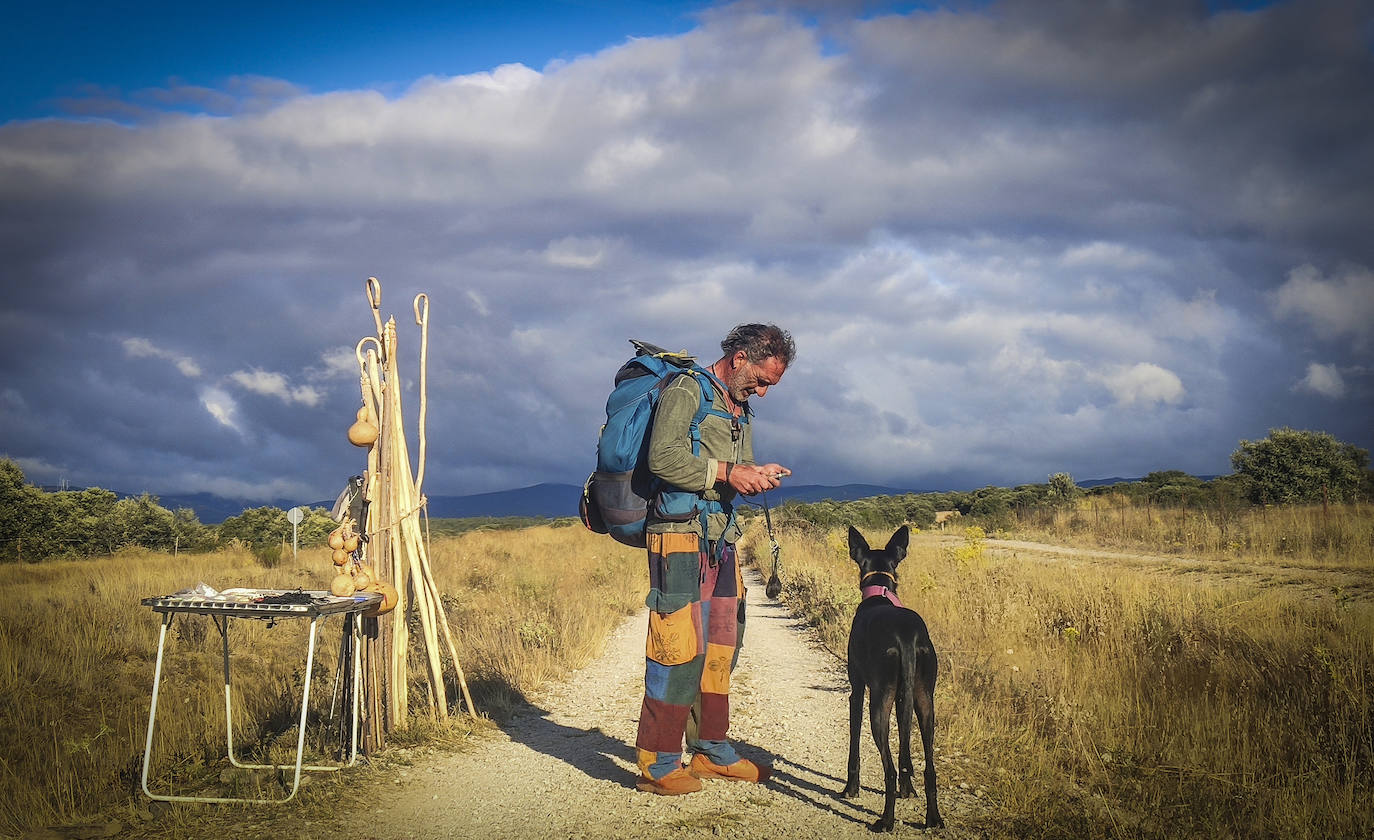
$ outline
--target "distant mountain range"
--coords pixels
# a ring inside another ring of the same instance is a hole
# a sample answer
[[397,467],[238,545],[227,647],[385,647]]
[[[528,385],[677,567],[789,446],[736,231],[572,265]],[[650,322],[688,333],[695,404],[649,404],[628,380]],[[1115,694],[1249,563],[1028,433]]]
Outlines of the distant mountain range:
[[[428,495],[428,516],[435,518],[498,517],[516,516],[553,518],[578,515],[578,501],[582,488],[577,485],[545,483],[523,488],[469,495]],[[157,495],[160,505],[171,510],[189,507],[203,524],[218,524],[248,509],[267,506],[285,510],[295,506],[333,508],[334,499],[302,502],[288,499],[254,500],[228,498],[206,493]],[[789,500],[812,502],[824,500],[849,501],[876,496],[931,492],[866,484],[847,484],[838,486],[812,485],[783,486],[768,493],[767,500],[773,506]],[[1078,486],[1086,488],[1140,480],[1131,478],[1107,478],[1079,481]],[[120,497],[141,495],[114,491]],[[59,488],[44,487],[48,492]],[[762,499],[756,497],[753,501],[761,503]]]

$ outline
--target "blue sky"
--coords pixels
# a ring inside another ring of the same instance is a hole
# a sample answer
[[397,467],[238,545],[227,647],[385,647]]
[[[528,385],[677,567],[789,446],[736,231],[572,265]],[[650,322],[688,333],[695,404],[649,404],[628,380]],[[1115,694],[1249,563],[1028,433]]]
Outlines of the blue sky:
[[0,82],[0,120],[62,115],[65,100],[93,98],[93,88],[107,95],[137,96],[138,92],[167,87],[172,78],[190,86],[215,87],[235,76],[280,78],[313,93],[365,87],[397,93],[422,76],[472,73],[515,61],[538,68],[553,60],[569,60],[636,37],[678,34],[692,28],[694,12],[709,4],[642,0],[612,2],[510,0],[502,3],[444,2],[246,2],[197,6],[170,2],[55,2],[11,4],[0,40],[9,65],[23,72],[6,72]]
[[201,491],[252,499],[326,499],[361,464],[343,436],[359,400],[352,346],[373,328],[362,282],[376,275],[401,332],[406,410],[416,411],[418,335],[408,315],[416,292],[430,296],[428,492],[471,493],[586,478],[611,376],[637,337],[713,359],[720,337],[738,321],[776,321],[797,336],[798,361],[757,407],[759,456],[793,467],[798,482],[954,489],[1036,482],[1061,469],[1083,480],[1169,469],[1225,474],[1236,445],[1282,425],[1326,431],[1368,449],[1374,440],[1374,84],[1369,5],[1348,0],[1274,3],[1017,1],[938,5],[795,2],[452,5],[237,7],[232,15],[168,4],[59,5],[18,12],[0,39],[9,71],[0,75],[0,255],[9,277],[0,315],[9,350],[0,369],[0,450],[36,481],[168,494]]

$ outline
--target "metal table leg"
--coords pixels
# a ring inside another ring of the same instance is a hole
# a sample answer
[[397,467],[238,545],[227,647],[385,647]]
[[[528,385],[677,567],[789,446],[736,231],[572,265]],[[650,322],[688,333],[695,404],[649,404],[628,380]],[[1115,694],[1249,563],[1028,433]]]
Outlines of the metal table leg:
[[153,794],[148,787],[148,776],[156,715],[166,634],[174,614],[169,612],[163,614],[163,619],[161,623],[151,702],[148,728],[143,761],[141,785],[143,790],[150,798],[159,799],[164,797]]
[[[357,757],[359,700],[357,695],[360,681],[357,659],[358,629],[360,624],[352,613],[344,617],[350,624],[355,654],[351,677],[353,681],[353,707],[352,734],[349,762],[337,765],[303,765],[303,748],[308,714],[318,622],[318,616],[311,616],[307,654],[292,785],[286,797],[273,799],[233,797],[207,797],[155,794],[148,788],[148,777],[167,629],[175,613],[164,613],[160,632],[141,782],[144,793],[151,799],[177,802],[269,804],[288,802],[298,792],[302,770],[335,771],[355,765]],[[233,744],[232,701],[228,631],[230,616],[210,616],[222,634],[224,675],[227,753],[232,766],[244,769],[286,769],[289,765],[241,763],[235,755]]]

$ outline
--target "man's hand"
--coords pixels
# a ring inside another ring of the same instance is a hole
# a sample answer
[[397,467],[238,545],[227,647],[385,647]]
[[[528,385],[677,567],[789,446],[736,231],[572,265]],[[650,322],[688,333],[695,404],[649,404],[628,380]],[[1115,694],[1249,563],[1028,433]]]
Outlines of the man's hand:
[[741,464],[733,465],[729,472],[728,483],[739,492],[745,495],[752,495],[779,487],[781,478],[791,474],[790,470],[774,462],[763,465],[753,465]]

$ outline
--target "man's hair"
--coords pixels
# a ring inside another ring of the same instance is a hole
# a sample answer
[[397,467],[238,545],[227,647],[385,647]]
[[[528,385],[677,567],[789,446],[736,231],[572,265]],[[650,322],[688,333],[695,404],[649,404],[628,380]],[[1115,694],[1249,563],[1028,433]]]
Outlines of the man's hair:
[[739,351],[744,351],[749,362],[757,364],[771,357],[775,357],[786,367],[790,366],[796,352],[795,342],[789,332],[771,324],[743,324],[734,327],[721,343],[721,347],[726,356],[732,356]]

